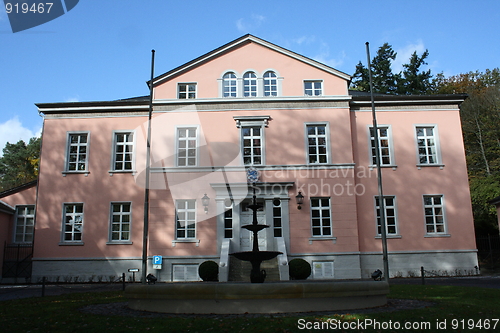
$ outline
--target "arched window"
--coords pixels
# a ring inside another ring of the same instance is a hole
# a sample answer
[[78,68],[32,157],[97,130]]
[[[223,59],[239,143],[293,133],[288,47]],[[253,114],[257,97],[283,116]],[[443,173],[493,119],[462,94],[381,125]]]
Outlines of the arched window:
[[236,97],[237,95],[237,80],[236,75],[232,72],[228,72],[230,73],[226,73],[223,77],[223,97]]
[[264,96],[276,96],[278,95],[277,84],[277,76],[274,72],[270,71],[269,71],[264,74]]
[[257,77],[255,73],[253,72],[248,72],[244,74],[243,81],[243,91],[244,97],[256,97],[257,95]]

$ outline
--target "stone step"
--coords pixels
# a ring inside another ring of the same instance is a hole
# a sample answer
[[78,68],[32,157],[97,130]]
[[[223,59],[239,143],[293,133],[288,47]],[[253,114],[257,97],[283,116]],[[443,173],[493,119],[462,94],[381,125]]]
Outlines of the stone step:
[[[250,262],[240,260],[231,256],[229,262],[229,273],[228,280],[236,282],[250,282],[250,272],[252,267]],[[261,270],[266,270],[266,282],[273,281],[279,281],[280,279],[277,258],[261,262]]]

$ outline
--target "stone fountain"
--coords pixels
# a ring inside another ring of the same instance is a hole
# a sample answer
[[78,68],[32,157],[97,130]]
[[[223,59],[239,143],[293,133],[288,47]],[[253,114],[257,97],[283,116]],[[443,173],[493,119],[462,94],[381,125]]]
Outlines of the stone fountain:
[[253,233],[253,246],[252,251],[237,252],[230,254],[238,259],[245,261],[249,261],[251,263],[252,267],[250,274],[250,281],[253,283],[263,283],[266,276],[265,270],[261,270],[260,266],[263,261],[272,259],[283,253],[276,251],[260,251],[258,244],[258,232],[270,226],[258,223],[257,218],[257,210],[263,207],[261,204],[257,204],[255,190],[255,183],[254,181],[253,192],[253,203],[247,207],[253,210],[253,218],[252,223],[241,227],[248,230]]

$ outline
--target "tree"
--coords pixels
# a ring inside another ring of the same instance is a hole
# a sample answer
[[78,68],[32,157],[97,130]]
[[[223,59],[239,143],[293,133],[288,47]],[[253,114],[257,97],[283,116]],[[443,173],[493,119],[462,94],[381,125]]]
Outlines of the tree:
[[40,156],[40,138],[31,138],[28,144],[21,140],[14,144],[7,143],[3,151],[3,155],[0,159],[0,190],[6,190],[29,182],[36,179],[38,175],[39,162]]
[[[397,54],[388,43],[384,43],[378,50],[376,55],[371,62],[373,88],[375,93],[392,94],[396,92],[396,80],[395,76],[392,72],[391,64],[395,59]],[[369,75],[368,70],[360,61],[356,67],[356,71],[353,76],[352,84],[354,90],[365,91],[369,91]]]
[[[427,94],[431,93],[434,87],[430,70],[422,71],[421,67],[428,64],[425,61],[429,54],[428,49],[419,57],[416,51],[410,56],[409,63],[403,65],[404,70],[397,74],[394,74],[391,67],[392,63],[396,58],[397,54],[388,43],[384,43],[378,50],[376,55],[371,62],[373,89],[374,93],[407,95],[414,94]],[[370,91],[368,69],[359,61],[354,74],[351,85],[351,89],[368,92]]]
[[441,74],[437,75],[435,80],[436,92],[442,94],[466,93],[469,97],[461,104],[460,111],[469,177],[471,195],[476,233],[483,234],[498,232],[498,225],[495,208],[487,202],[500,194],[500,70],[497,68],[492,70],[470,72],[447,77]]
[[428,50],[427,50],[419,57],[416,51],[411,55],[409,64],[403,64],[403,71],[397,75],[396,82],[397,80],[397,86],[396,93],[400,95],[417,95],[428,94],[433,91],[433,85],[431,71],[430,69],[426,71],[421,71],[421,67],[428,64],[425,61],[429,54]]

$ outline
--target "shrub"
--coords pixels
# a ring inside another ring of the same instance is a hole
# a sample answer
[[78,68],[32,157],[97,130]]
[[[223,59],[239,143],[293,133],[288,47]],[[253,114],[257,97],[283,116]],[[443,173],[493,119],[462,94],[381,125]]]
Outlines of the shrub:
[[294,280],[302,280],[306,279],[310,276],[311,272],[311,266],[306,260],[299,258],[295,258],[297,259],[292,259],[289,263],[289,274],[291,279]]
[[205,281],[218,281],[218,265],[216,262],[212,261],[206,261],[201,264],[200,265],[198,269],[198,273],[202,280]]

